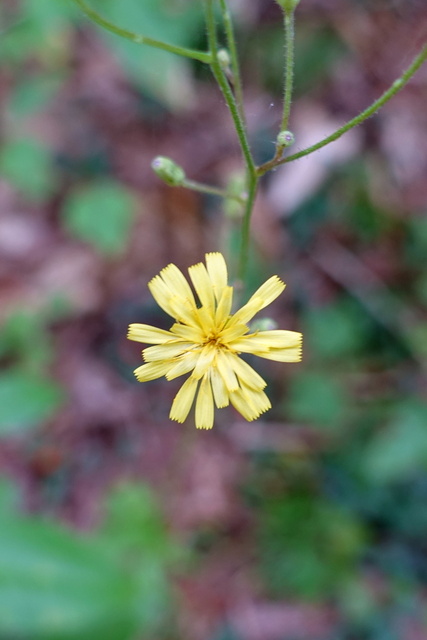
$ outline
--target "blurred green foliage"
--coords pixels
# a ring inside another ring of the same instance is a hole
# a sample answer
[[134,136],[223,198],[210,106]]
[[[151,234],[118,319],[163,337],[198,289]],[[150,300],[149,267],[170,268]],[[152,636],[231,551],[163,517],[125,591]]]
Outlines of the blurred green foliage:
[[93,182],[89,185],[74,191],[69,195],[65,203],[63,214],[64,227],[72,233],[76,238],[90,243],[102,253],[114,255],[123,252],[127,245],[133,220],[134,206],[134,201],[130,191],[120,184],[111,180],[102,182]]
[[37,427],[53,416],[65,401],[65,393],[60,384],[49,375],[49,369],[54,353],[54,349],[46,325],[56,314],[58,310],[54,300],[52,306],[38,313],[20,312],[11,313],[0,328],[0,363],[7,363],[0,375],[0,435],[15,435]]
[[0,175],[6,179],[30,201],[43,202],[52,194],[55,182],[53,171],[51,154],[48,149],[34,140],[15,138],[1,147],[0,154]]
[[38,517],[22,516],[17,513],[8,485],[3,484],[0,488],[0,632],[0,638],[27,638],[33,640],[93,640],[97,639],[124,640],[133,638],[138,634],[149,634],[167,624],[171,605],[167,573],[177,562],[181,555],[179,547],[170,539],[151,492],[145,485],[122,484],[112,492],[107,501],[105,518],[97,530],[89,535],[78,534],[56,523]]
[[15,435],[27,429],[35,427],[44,422],[60,407],[64,399],[64,395],[60,386],[50,379],[18,369],[9,369],[8,371],[0,375],[0,435],[11,434]]
[[326,599],[337,594],[344,583],[353,576],[363,547],[363,529],[357,519],[344,508],[326,502],[319,496],[294,492],[284,498],[262,500],[261,510],[258,515],[259,527],[259,541],[261,568],[266,574],[270,587],[276,595],[319,600]]
[[[170,43],[190,47],[200,39],[200,34],[204,29],[203,12],[201,3],[190,2],[185,4],[177,0],[146,0],[142,3],[138,0],[121,0],[120,4],[113,0],[91,0],[91,6],[113,23],[138,33]],[[174,108],[187,103],[184,87],[188,87],[187,79],[189,67],[189,61],[164,51],[134,44],[111,34],[100,32],[117,52],[136,83],[157,98]]]

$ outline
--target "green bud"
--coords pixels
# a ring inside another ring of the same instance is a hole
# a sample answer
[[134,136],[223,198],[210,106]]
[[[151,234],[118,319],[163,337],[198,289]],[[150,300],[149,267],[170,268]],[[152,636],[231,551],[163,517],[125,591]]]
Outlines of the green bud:
[[292,13],[296,8],[300,1],[301,0],[276,0],[277,2],[286,13]]
[[294,135],[291,131],[287,130],[282,130],[284,131],[280,131],[277,137],[277,146],[282,147],[288,147],[294,144],[295,140],[295,136]]
[[227,70],[230,68],[231,60],[229,53],[225,48],[223,48],[218,51],[217,56],[218,61],[220,65],[223,70]]
[[[246,182],[245,177],[240,171],[232,174],[228,182],[226,190],[228,194],[245,199],[246,196],[245,191]],[[238,220],[241,220],[243,213],[243,205],[235,199],[227,198],[224,202],[224,212],[227,218]]]
[[151,163],[152,168],[159,178],[171,186],[178,186],[182,185],[186,177],[183,169],[169,158],[162,156],[157,156]]
[[269,318],[262,318],[257,320],[250,324],[250,329],[252,332],[263,331],[268,331],[277,329],[277,323],[273,319]]

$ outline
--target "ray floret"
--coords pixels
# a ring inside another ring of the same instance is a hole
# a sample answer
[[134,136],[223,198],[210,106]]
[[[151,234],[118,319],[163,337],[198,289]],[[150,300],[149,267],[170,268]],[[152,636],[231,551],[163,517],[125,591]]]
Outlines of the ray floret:
[[173,263],[167,266],[148,283],[149,289],[157,303],[175,321],[169,331],[144,324],[130,324],[128,332],[128,339],[150,345],[141,352],[144,363],[135,370],[136,379],[143,382],[165,376],[168,381],[190,373],[174,398],[170,412],[170,419],[184,423],[195,401],[195,420],[197,429],[211,429],[214,423],[214,409],[232,405],[248,422],[255,419],[272,407],[264,389],[267,383],[240,355],[247,354],[281,362],[297,362],[301,360],[302,334],[286,330],[270,330],[251,332],[248,323],[256,314],[274,301],[286,287],[278,276],[273,276],[257,289],[245,305],[232,314],[233,287],[229,286],[226,263],[221,253],[207,253],[206,264],[201,263],[191,266],[188,270],[195,294],[182,272]]

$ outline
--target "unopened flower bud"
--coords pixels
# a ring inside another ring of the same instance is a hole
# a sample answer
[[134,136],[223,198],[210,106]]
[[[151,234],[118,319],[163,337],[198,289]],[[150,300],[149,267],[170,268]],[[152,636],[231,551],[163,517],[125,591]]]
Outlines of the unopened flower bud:
[[283,130],[278,134],[277,139],[277,145],[281,147],[288,147],[295,143],[295,139],[294,135],[291,131],[285,130]]
[[217,58],[220,65],[223,70],[227,70],[230,68],[231,60],[229,53],[225,48],[221,48],[218,52],[217,54]]
[[[240,171],[231,175],[231,176],[228,182],[226,191],[231,197],[225,199],[224,204],[224,211],[227,218],[240,220],[243,214],[243,205],[246,197],[245,188],[246,181],[244,176]],[[240,203],[237,198],[241,199]]]
[[162,156],[157,156],[151,163],[152,168],[159,178],[171,186],[178,186],[182,185],[186,177],[183,169],[169,158]]
[[250,328],[251,332],[264,331],[268,331],[277,329],[277,323],[273,319],[269,318],[262,318],[255,321],[250,324]]

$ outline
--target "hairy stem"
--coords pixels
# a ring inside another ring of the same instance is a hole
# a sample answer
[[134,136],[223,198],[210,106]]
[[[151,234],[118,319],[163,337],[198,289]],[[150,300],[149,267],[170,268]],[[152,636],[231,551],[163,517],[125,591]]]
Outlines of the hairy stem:
[[216,31],[216,25],[213,4],[213,0],[205,0],[206,21],[209,47],[212,53],[212,60],[210,64],[213,74],[222,92],[234,123],[237,134],[246,166],[251,173],[255,174],[255,165],[250,148],[248,140],[245,126],[240,117],[235,98],[225,75],[217,58],[218,49],[219,49]]
[[202,62],[208,64],[212,61],[211,53],[198,51],[179,46],[173,45],[144,36],[119,27],[105,19],[86,4],[85,0],[72,0],[82,11],[87,17],[100,26],[109,31],[119,36],[138,44],[143,44],[147,45]]
[[231,15],[226,0],[220,0],[220,6],[227,40],[227,44],[231,60],[232,82],[236,98],[237,106],[239,110],[239,114],[242,121],[245,122],[245,118],[243,98],[243,93],[239,61],[233,25]]
[[404,87],[416,72],[427,59],[427,44],[425,44],[421,51],[415,57],[410,65],[398,79],[375,101],[370,106],[329,136],[315,144],[301,151],[281,159],[274,158],[257,168],[257,176],[262,176],[270,170],[278,166],[298,159],[308,155],[318,150],[339,138],[348,131],[361,123],[373,115],[396,94]]
[[243,198],[235,194],[231,194],[225,190],[212,186],[186,179],[185,179],[180,186],[205,194],[217,196],[226,199],[231,199],[236,201],[243,205],[245,202]]
[[246,273],[249,246],[250,230],[250,225],[255,198],[257,189],[258,180],[256,168],[248,140],[245,124],[240,116],[239,110],[236,103],[236,100],[225,75],[217,59],[218,45],[216,33],[216,25],[214,11],[214,0],[205,0],[205,9],[209,48],[212,53],[213,59],[211,63],[211,68],[214,76],[222,92],[234,123],[244,159],[246,171],[246,186],[247,190],[245,208],[242,223],[241,241],[239,263],[239,278],[244,280]]
[[290,114],[293,88],[294,64],[294,10],[284,12],[285,44],[285,79],[284,92],[283,113],[281,125],[281,131],[287,130],[288,126]]
[[259,179],[255,174],[249,174],[247,180],[247,198],[241,228],[241,239],[239,259],[238,270],[238,278],[244,283],[246,276],[249,252],[250,240],[250,226],[252,214],[256,197]]

